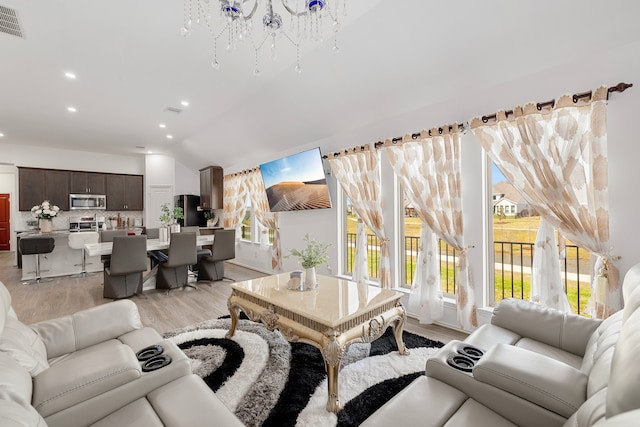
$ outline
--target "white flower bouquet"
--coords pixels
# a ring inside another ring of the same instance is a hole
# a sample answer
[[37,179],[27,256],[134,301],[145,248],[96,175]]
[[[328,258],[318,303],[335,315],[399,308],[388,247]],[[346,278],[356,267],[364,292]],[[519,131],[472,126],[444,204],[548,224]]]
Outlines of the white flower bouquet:
[[56,205],[52,205],[47,199],[39,205],[32,207],[31,211],[36,219],[52,219],[62,212],[60,208]]

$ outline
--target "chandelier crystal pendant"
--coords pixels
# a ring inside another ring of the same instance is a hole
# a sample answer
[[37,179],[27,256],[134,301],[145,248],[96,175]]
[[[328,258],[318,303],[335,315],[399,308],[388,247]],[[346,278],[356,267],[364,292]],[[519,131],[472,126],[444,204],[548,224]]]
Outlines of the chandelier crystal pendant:
[[[329,20],[333,28],[333,51],[338,54],[337,34],[340,29],[339,14],[346,15],[346,0],[281,0],[277,2],[282,8],[282,14],[288,15],[288,26],[284,28],[282,15],[274,11],[273,0],[184,0],[184,23],[180,33],[187,38],[191,33],[194,20],[197,25],[205,25],[213,40],[213,59],[211,64],[214,69],[220,68],[217,53],[218,39],[226,40],[226,50],[230,52],[235,50],[239,43],[248,43],[255,52],[255,62],[254,75],[260,75],[258,53],[268,43],[272,51],[272,59],[276,60],[276,40],[284,38],[296,47],[296,60],[295,71],[301,73],[300,48],[303,41],[308,40],[323,42],[323,21]],[[262,34],[254,34],[254,20],[259,4],[264,4],[265,10],[262,20]],[[218,22],[214,23],[213,14],[218,15]]]

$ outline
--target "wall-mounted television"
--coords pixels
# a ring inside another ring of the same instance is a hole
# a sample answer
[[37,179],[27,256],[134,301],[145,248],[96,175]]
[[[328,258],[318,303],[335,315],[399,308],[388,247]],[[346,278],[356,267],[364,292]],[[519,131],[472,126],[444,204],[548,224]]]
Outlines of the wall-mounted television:
[[293,211],[298,210],[331,208],[331,202],[321,155],[319,147],[268,162],[260,165],[261,172],[271,212]]

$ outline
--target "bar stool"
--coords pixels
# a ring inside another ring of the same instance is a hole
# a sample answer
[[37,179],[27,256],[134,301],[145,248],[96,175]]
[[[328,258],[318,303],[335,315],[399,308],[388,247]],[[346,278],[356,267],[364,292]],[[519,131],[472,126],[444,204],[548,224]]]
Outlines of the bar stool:
[[68,243],[70,248],[73,249],[81,250],[81,264],[75,264],[75,266],[81,265],[82,269],[80,273],[72,275],[72,277],[84,277],[91,273],[87,273],[86,268],[86,252],[84,249],[85,244],[98,243],[99,239],[99,232],[72,232],[69,234]]
[[35,261],[36,263],[36,269],[35,271],[36,275],[35,279],[23,283],[23,284],[38,283],[44,281],[48,281],[41,278],[40,261],[40,254],[51,253],[55,246],[55,241],[53,237],[39,237],[27,237],[21,238],[19,244],[22,255],[36,255]]

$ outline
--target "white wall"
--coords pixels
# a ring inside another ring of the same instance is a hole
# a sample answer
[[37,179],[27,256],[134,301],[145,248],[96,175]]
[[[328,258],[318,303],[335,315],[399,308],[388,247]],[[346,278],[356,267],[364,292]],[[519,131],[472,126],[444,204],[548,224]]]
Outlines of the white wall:
[[[548,100],[565,93],[583,92],[604,84],[610,86],[622,82],[640,84],[636,77],[640,75],[640,43],[634,43],[611,51],[596,53],[592,56],[551,69],[536,72],[530,75],[489,88],[474,88],[463,98],[452,99],[436,105],[429,105],[429,94],[424,94],[425,106],[419,110],[406,112],[364,128],[300,146],[297,150],[274,153],[268,159],[247,157],[242,163],[225,168],[225,174],[256,166],[263,162],[317,146],[325,153],[392,137],[444,124],[469,120],[473,117],[492,113],[500,109],[510,109],[515,105]],[[640,103],[640,87],[634,87],[624,93],[611,95],[608,110],[608,129],[610,224],[612,253],[623,257],[617,264],[622,275],[633,265],[640,261],[638,219],[640,200],[635,194],[634,185],[640,181],[640,142],[636,126]],[[476,246],[469,253],[469,261],[472,272],[478,306],[483,307],[489,299],[486,293],[487,270],[483,267],[490,264],[483,238],[488,213],[491,209],[490,201],[483,198],[483,186],[491,187],[482,180],[483,160],[482,149],[468,130],[462,140],[463,207],[464,211],[466,244]],[[300,247],[302,236],[309,231],[318,239],[334,244],[331,256],[332,272],[337,274],[338,214],[336,208],[329,210],[294,212],[280,215],[283,254],[287,254],[289,248]],[[271,271],[269,253],[262,252],[253,244],[239,243],[236,261],[263,271]],[[387,215],[394,197],[394,185],[387,185],[383,198]],[[448,306],[443,323],[456,325],[455,310]],[[386,185],[389,178],[388,163],[383,157],[383,175]],[[393,242],[397,232],[391,223],[385,227]],[[293,260],[285,260],[284,271],[297,267]],[[480,323],[488,321],[488,313],[480,309],[479,317]],[[333,201],[335,206],[335,181],[331,179]],[[408,97],[421,96],[415,93],[407,93]]]
[[200,177],[198,169],[192,169],[175,160],[175,195],[188,194],[200,195]]
[[144,174],[144,157],[140,155],[132,156],[126,156],[57,149],[52,148],[20,145],[15,145],[0,143],[0,162],[11,164],[16,166],[55,169],[76,170],[111,173],[134,174]]

